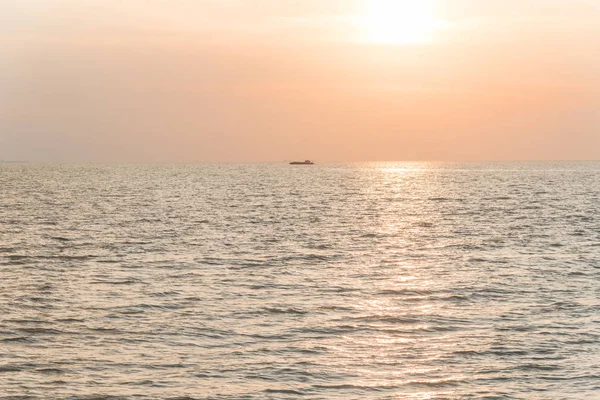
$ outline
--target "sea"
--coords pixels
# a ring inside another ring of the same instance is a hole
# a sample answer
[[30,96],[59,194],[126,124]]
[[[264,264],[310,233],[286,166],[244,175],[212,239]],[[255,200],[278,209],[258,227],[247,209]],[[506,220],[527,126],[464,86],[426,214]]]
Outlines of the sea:
[[171,399],[600,399],[600,162],[431,163],[357,163],[292,166],[286,163],[244,164],[0,164],[0,399]]

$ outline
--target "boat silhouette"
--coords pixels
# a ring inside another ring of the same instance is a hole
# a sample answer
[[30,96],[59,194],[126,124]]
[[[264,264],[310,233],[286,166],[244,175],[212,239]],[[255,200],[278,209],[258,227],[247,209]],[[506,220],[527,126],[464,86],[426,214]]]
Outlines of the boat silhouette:
[[313,162],[309,160],[304,160],[306,161],[296,161],[290,162],[290,165],[314,165],[314,162]]

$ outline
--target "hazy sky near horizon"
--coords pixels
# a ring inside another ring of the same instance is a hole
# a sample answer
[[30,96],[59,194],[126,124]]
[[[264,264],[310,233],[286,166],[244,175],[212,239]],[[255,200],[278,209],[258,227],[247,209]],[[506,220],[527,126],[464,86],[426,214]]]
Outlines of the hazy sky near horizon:
[[3,0],[0,5],[0,158],[50,162],[113,161],[274,161],[311,158],[322,161],[387,160],[441,160],[600,159],[600,0],[126,0]]

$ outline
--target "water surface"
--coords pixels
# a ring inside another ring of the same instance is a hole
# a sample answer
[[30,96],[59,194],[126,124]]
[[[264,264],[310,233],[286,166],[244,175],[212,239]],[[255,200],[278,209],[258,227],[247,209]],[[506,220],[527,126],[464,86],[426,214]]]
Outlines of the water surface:
[[176,399],[585,399],[600,398],[600,162],[458,164],[424,163],[334,164],[293,167],[286,164],[93,165],[0,164],[0,397],[35,399]]

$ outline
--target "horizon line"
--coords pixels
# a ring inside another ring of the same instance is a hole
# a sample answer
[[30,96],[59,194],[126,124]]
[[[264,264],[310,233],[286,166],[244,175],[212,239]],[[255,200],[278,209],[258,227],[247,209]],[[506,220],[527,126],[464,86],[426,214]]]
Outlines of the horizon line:
[[[293,160],[243,161],[209,161],[205,160],[185,161],[174,161],[170,160],[164,161],[76,161],[46,161],[24,160],[0,160],[0,164],[99,164],[125,164],[150,165],[154,164],[158,165],[171,164],[281,164],[288,163]],[[600,162],[600,159],[500,159],[478,160],[435,160],[430,160],[331,160],[315,161],[315,164],[341,164],[364,163],[508,163],[531,162]]]

